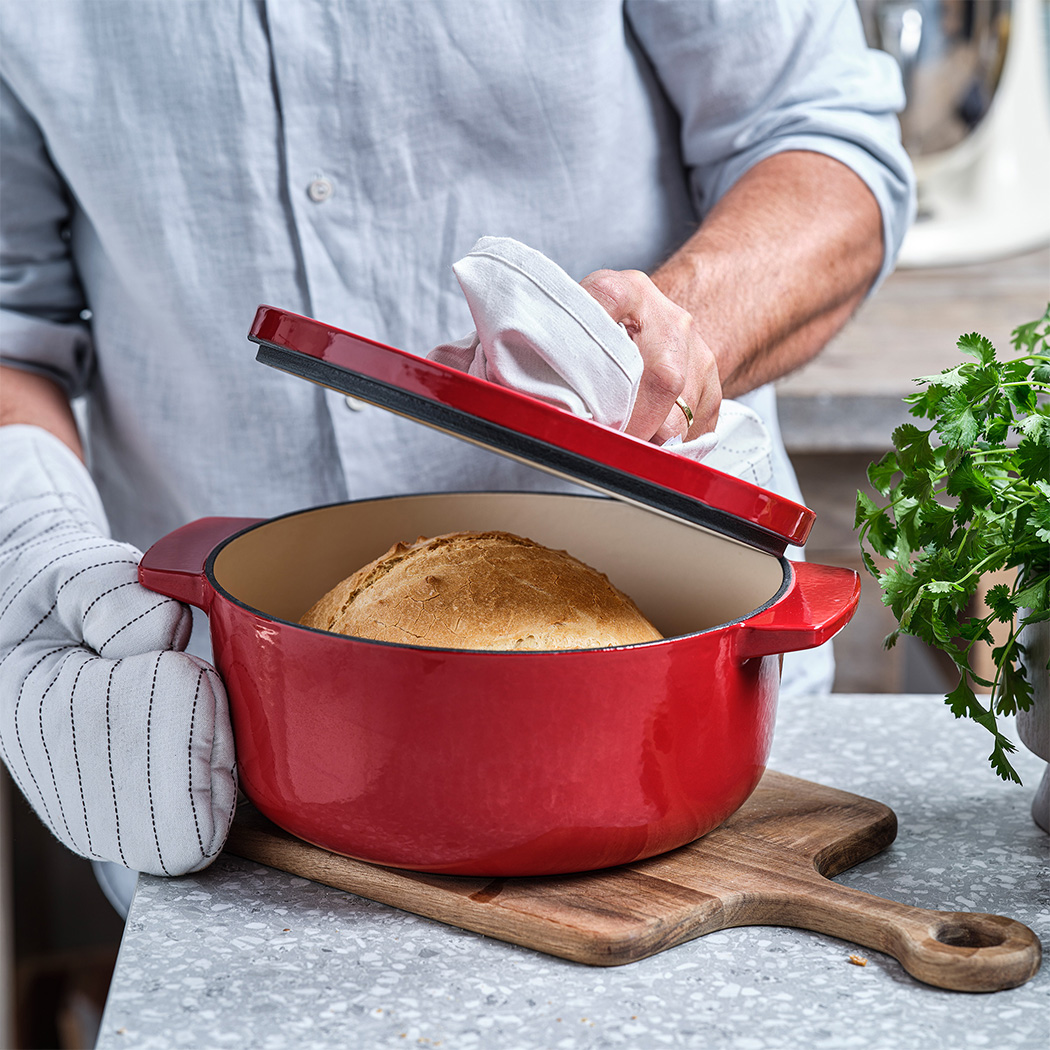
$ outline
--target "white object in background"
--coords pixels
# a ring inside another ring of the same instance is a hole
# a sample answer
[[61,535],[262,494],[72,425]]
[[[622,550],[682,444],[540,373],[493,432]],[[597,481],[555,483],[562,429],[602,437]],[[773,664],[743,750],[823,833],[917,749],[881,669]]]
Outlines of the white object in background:
[[1050,79],[1042,9],[1047,0],[1014,0],[1003,73],[988,112],[972,134],[947,151],[914,159],[918,184],[920,216],[906,235],[898,260],[898,267],[914,268],[975,263],[1032,250],[1050,242]]

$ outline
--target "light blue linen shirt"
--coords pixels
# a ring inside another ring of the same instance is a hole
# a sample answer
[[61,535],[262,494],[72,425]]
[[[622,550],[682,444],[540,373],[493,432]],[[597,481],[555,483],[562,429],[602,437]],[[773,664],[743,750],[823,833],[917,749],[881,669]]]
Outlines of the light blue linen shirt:
[[[259,302],[285,307],[420,354],[474,328],[450,267],[483,234],[512,236],[542,251],[578,279],[598,267],[652,269],[688,237],[704,214],[751,165],[780,150],[812,150],[840,159],[864,179],[882,209],[888,273],[910,218],[913,188],[895,117],[904,100],[897,67],[887,55],[867,49],[853,0],[535,0],[449,0],[355,3],[332,0],[0,0],[0,344],[7,363],[52,375],[87,402],[91,465],[116,536],[143,547],[183,522],[208,514],[268,516],[331,501],[404,491],[558,487],[544,474],[259,365],[245,336]],[[750,398],[776,429],[771,391]],[[783,456],[776,487],[798,498]]]
[[[331,501],[396,492],[473,488],[556,488],[556,480],[525,467],[258,365],[245,336],[258,303],[269,302],[422,354],[474,327],[450,267],[482,234],[513,236],[547,254],[577,279],[600,267],[651,269],[682,243],[707,211],[750,166],[777,151],[803,149],[834,156],[861,175],[882,209],[888,273],[911,215],[913,186],[894,115],[904,102],[898,71],[889,57],[867,49],[852,0],[445,0],[356,3],[328,0],[0,0],[0,349],[7,363],[49,375],[86,399],[91,466],[116,536],[142,547],[189,519],[211,514],[268,516]],[[786,660],[784,691],[805,689],[827,678],[828,653],[819,650]],[[777,434],[772,390],[747,397]],[[781,446],[774,488],[799,499]],[[125,908],[135,874],[109,866],[125,882],[106,891]]]

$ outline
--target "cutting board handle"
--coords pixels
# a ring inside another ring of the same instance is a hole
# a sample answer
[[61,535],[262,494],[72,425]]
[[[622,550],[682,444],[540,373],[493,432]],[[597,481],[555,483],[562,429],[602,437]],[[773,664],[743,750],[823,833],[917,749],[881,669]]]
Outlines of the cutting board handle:
[[803,894],[789,893],[791,900],[786,903],[782,896],[774,902],[776,924],[797,926],[872,948],[895,957],[909,974],[928,984],[957,991],[988,992],[1015,987],[1029,980],[1040,968],[1041,944],[1032,930],[1013,919],[995,914],[926,910],[881,898],[828,880],[816,875]]

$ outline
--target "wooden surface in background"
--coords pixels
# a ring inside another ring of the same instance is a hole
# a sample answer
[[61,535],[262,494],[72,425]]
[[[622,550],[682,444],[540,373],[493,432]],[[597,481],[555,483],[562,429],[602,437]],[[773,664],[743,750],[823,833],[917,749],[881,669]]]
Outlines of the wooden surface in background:
[[960,335],[979,330],[1002,351],[1010,350],[1009,335],[1016,326],[1040,317],[1050,301],[1050,247],[1022,255],[973,265],[945,268],[896,270],[859,309],[851,321],[812,362],[777,383],[780,400],[821,396],[888,395],[899,397],[914,391],[913,379],[957,364],[962,358],[955,344]]

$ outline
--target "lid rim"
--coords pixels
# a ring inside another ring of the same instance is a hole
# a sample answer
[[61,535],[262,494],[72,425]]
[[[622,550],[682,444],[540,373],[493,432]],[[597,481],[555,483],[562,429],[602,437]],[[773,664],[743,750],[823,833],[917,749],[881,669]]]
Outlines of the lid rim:
[[258,308],[247,339],[258,344],[257,361],[330,388],[619,499],[696,526],[706,528],[760,550],[781,556],[789,544],[805,544],[816,516],[812,510],[781,495],[692,458],[678,454],[525,393],[289,311],[263,305]]
[[525,461],[548,472],[563,475],[613,496],[672,516],[776,556],[783,555],[787,544],[782,536],[701,501],[549,443],[429,399],[333,363],[310,357],[260,338],[252,338],[260,346],[255,359],[267,365],[349,395],[464,440],[475,442],[495,452]]

